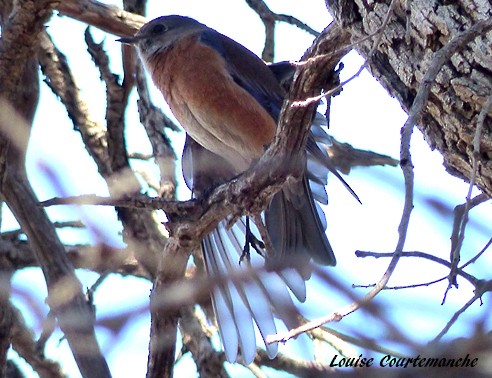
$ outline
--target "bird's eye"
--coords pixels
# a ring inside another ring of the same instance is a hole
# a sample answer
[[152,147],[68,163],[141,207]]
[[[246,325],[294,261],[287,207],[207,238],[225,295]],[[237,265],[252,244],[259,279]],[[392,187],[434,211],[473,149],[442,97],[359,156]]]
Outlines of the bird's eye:
[[156,24],[151,30],[152,34],[159,34],[163,33],[168,30],[167,26],[166,26],[162,24]]

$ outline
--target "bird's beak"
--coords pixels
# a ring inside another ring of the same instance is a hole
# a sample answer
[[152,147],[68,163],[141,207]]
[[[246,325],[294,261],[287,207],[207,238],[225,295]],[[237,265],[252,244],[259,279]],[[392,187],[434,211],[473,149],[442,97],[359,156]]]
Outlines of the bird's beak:
[[115,41],[120,42],[126,44],[132,45],[136,43],[138,39],[135,37],[123,37],[118,39]]

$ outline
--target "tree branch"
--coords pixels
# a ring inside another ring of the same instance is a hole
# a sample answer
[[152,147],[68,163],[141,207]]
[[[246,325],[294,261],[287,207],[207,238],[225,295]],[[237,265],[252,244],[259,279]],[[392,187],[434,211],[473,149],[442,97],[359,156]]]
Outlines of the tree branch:
[[[24,1],[16,2],[8,21],[2,25],[2,38],[0,42],[0,112],[0,127],[2,134],[0,145],[1,167],[0,171],[1,181],[0,192],[28,237],[43,271],[48,289],[48,303],[58,317],[59,324],[66,337],[76,361],[83,376],[110,377],[109,369],[102,355],[95,337],[93,315],[87,305],[79,282],[51,223],[43,209],[37,206],[38,201],[26,177],[23,158],[27,144],[30,126],[37,102],[38,91],[37,84],[38,80],[37,69],[31,71],[28,67],[37,67],[36,52],[38,48],[38,39],[44,24],[51,15],[53,1]],[[34,82],[35,90],[27,94],[22,92],[22,88],[31,88]],[[20,115],[14,108],[21,111]]]
[[265,42],[262,54],[262,59],[268,62],[273,62],[274,58],[275,31],[276,21],[284,22],[295,26],[317,37],[320,33],[316,31],[303,22],[292,16],[288,15],[274,13],[263,0],[246,0],[246,2],[258,15],[262,21],[265,27]]
[[121,36],[133,36],[146,21],[145,17],[125,11],[115,6],[109,5],[93,0],[64,0],[59,2],[56,6],[61,15],[65,15],[85,23],[96,27],[109,33]]

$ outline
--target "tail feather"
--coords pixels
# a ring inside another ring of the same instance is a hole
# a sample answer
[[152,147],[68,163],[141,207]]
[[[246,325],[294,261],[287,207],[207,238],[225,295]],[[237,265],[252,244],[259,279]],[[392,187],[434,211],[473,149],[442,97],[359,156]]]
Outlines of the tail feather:
[[325,234],[326,222],[321,219],[306,177],[300,182],[291,184],[291,188],[285,189],[275,195],[265,214],[265,222],[274,249],[273,256],[268,256],[267,263],[269,258],[275,262],[284,261],[291,266],[304,267],[311,257],[318,263],[325,265],[336,265],[336,258]]
[[[276,269],[278,274],[283,280],[287,286],[290,290],[300,302],[304,302],[306,297],[306,287],[305,282],[310,276],[310,269],[306,278],[302,275],[295,269],[284,269],[282,270]],[[236,240],[244,240],[244,237],[246,229],[244,218],[241,218],[230,231],[231,233],[236,235]],[[249,224],[253,232],[257,234],[259,233],[256,228],[254,224]],[[240,230],[242,233],[241,237],[237,239],[236,231]],[[241,246],[238,242],[236,245],[236,250],[241,250]],[[260,265],[263,266],[264,262],[263,260]]]
[[[329,171],[342,182],[345,187],[360,204],[361,202],[358,196],[355,192],[339,173],[327,153],[325,146],[330,145],[325,143],[327,137],[332,140],[320,125],[312,125],[306,146],[308,159],[307,171],[309,177],[314,177],[319,178]],[[322,168],[321,170],[317,170],[313,164],[320,164]],[[327,136],[323,138],[323,134]]]
[[328,204],[328,198],[324,185],[316,182],[314,181],[309,181],[310,190],[311,190],[313,197],[315,201],[315,204],[320,203],[326,205]]
[[[267,335],[276,333],[276,329],[273,317],[272,309],[279,312],[281,316],[287,311],[292,313],[293,304],[288,293],[284,285],[278,282],[274,274],[261,274],[252,276],[244,282],[236,282],[236,289],[241,295],[241,299],[248,308],[264,340]],[[243,241],[245,228],[244,219],[241,219],[236,226],[227,231],[225,227],[219,227],[213,235],[220,238],[225,241],[231,241],[234,245],[232,256],[224,248],[221,252],[221,257],[230,262],[227,268],[226,274],[230,274],[242,268],[238,263],[242,253],[242,249],[237,236],[238,231],[242,230],[241,235]],[[268,355],[273,357],[277,354],[278,348],[277,344],[265,344]],[[261,267],[262,262],[259,256],[254,255],[250,257],[252,266]],[[297,289],[290,281],[294,282],[298,285],[299,279],[295,280],[295,276],[288,280],[284,280],[288,287],[292,287],[292,291]],[[251,357],[243,354],[243,358],[247,361],[254,359],[254,353]],[[277,303],[271,299],[277,297],[282,299]],[[243,330],[239,330],[239,337],[241,341],[242,337]],[[248,352],[242,346],[243,353]],[[238,320],[237,324],[243,324]]]
[[[212,300],[226,356],[229,361],[235,361],[238,356],[238,349],[240,349],[242,357],[246,363],[252,362],[256,353],[256,340],[253,325],[253,319],[263,339],[268,335],[277,333],[273,313],[283,320],[288,327],[298,326],[297,311],[292,301],[288,288],[300,298],[305,298],[305,284],[303,279],[295,270],[280,272],[257,272],[251,271],[251,276],[246,280],[235,279],[229,280],[215,286],[212,293]],[[244,220],[240,219],[231,229],[227,230],[224,222],[203,240],[202,245],[207,272],[211,278],[222,277],[218,282],[224,282],[223,278],[249,267],[244,263],[240,265],[239,260],[242,253],[242,248],[239,240],[244,240]],[[263,258],[255,253],[251,253],[251,267],[261,267]],[[268,355],[273,358],[279,349],[277,343],[265,345]]]
[[[226,357],[230,361],[235,361],[237,356],[239,341],[237,326],[234,315],[233,302],[230,292],[227,288],[228,283],[221,285],[216,285],[212,291],[212,303],[216,314],[220,314],[220,318],[217,321]],[[207,270],[209,272],[216,272],[218,276],[224,269],[214,252],[215,248],[212,236],[208,236],[202,240],[202,247]]]

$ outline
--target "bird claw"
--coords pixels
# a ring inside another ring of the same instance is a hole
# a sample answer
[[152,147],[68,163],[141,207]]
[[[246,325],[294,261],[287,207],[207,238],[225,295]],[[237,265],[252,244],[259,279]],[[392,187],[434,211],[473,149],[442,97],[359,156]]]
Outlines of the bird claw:
[[250,220],[247,215],[246,219],[245,244],[242,253],[239,260],[240,265],[244,260],[250,266],[251,255],[250,257],[250,249],[251,247],[260,255],[264,257],[263,249],[265,248],[265,244],[255,236],[251,230],[250,225]]

